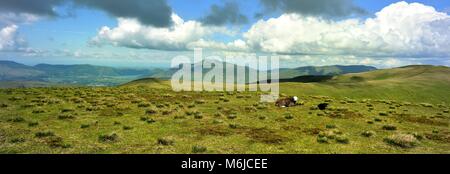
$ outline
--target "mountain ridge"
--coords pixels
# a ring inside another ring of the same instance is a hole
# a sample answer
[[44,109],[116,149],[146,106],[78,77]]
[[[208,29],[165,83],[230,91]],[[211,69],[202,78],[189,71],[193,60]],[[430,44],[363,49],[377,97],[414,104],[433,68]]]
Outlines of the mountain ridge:
[[[0,81],[25,81],[48,82],[60,84],[70,84],[94,86],[112,86],[126,83],[135,80],[143,78],[147,78],[170,79],[175,72],[179,70],[179,68],[157,68],[151,69],[139,68],[117,68],[105,66],[100,66],[88,64],[76,64],[72,65],[50,64],[43,63],[32,66],[22,64],[12,61],[0,61]],[[291,68],[283,68],[279,69],[279,74],[280,78],[291,78],[303,75],[335,75],[345,73],[370,71],[376,69],[375,67],[360,65],[335,65],[333,66],[311,66]],[[231,64],[238,67],[244,67],[242,66],[226,62],[222,62],[211,60],[204,60],[202,63],[209,61],[217,64],[223,63],[223,65]],[[245,66],[246,73],[253,72],[258,70]],[[203,74],[207,73],[211,68],[203,68]],[[191,67],[200,66],[199,62],[191,64]]]

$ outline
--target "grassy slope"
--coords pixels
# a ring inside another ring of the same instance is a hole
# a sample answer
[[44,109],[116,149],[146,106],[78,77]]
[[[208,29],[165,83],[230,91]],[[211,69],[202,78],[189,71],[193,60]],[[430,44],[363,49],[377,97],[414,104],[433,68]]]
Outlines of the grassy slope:
[[[193,146],[207,147],[206,153],[450,153],[449,105],[420,105],[430,99],[410,97],[412,103],[405,103],[399,93],[388,96],[396,101],[374,100],[383,97],[373,91],[387,95],[386,89],[368,84],[379,83],[390,86],[391,92],[401,92],[401,85],[415,86],[431,91],[438,89],[426,89],[433,81],[429,78],[446,79],[447,69],[420,67],[403,71],[399,69],[341,76],[328,83],[313,84],[281,83],[282,93],[299,95],[304,105],[290,108],[278,108],[270,104],[259,103],[259,94],[254,92],[234,93],[210,92],[173,92],[169,87],[169,82],[152,79],[137,81],[120,87],[82,88],[40,88],[5,90],[0,90],[0,103],[7,104],[0,113],[0,153],[194,153]],[[414,148],[403,148],[384,142],[385,138],[400,133],[415,133],[423,137]],[[349,140],[349,144],[341,144],[330,138],[327,143],[319,143],[317,140],[320,133],[339,132]],[[435,91],[434,101],[438,103],[448,100],[447,91]],[[101,142],[98,136],[115,133],[119,136],[115,142]],[[49,137],[39,138],[35,134],[46,130],[54,132],[54,137],[61,137],[58,141]],[[315,109],[316,105],[323,102],[331,103],[329,109],[322,111]],[[173,140],[173,145],[161,145],[157,139]],[[365,131],[373,131],[375,135],[369,138],[360,135]],[[352,76],[362,76],[365,82],[349,83],[350,80],[362,81]],[[396,126],[397,130],[385,130],[381,128],[386,125]],[[200,112],[202,117],[196,118],[186,112]],[[60,115],[73,115],[73,119],[60,119]],[[150,118],[156,121],[150,124],[140,118]],[[155,109],[157,114],[145,114],[148,109]],[[442,88],[449,89],[448,83],[443,81]],[[74,110],[62,113],[67,107]],[[28,126],[33,122],[38,122],[37,126]],[[124,126],[133,127],[129,130],[123,130]],[[18,96],[20,100],[8,100]],[[387,113],[388,116],[380,116],[379,113]],[[416,76],[406,75],[417,72]],[[45,113],[32,113],[40,110]],[[82,129],[81,125],[90,125]],[[60,147],[68,144],[71,147]],[[394,78],[402,74],[402,78]],[[288,113],[293,117],[285,117]]]
[[346,97],[358,99],[370,98],[371,99],[397,100],[415,102],[446,103],[450,103],[450,68],[446,67],[420,66],[411,66],[407,67],[384,70],[378,70],[369,72],[349,74],[338,76],[331,80],[324,83],[282,83],[280,86],[282,92],[289,95],[325,95],[340,98]]
[[280,75],[278,76],[282,79],[284,79],[293,78],[298,76],[313,75],[336,75],[350,73],[364,72],[369,71],[376,70],[376,68],[374,67],[358,65],[343,66],[339,65],[334,65],[332,66],[311,66],[301,67],[289,69],[280,69],[279,71]]

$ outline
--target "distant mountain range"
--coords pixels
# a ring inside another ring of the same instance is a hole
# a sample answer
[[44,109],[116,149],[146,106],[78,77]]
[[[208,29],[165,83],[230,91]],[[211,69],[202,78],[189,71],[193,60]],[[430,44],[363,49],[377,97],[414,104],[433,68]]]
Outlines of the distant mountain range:
[[75,84],[80,85],[103,86],[115,85],[139,78],[145,77],[152,74],[151,69],[137,69],[127,68],[123,69],[101,66],[97,66],[85,64],[77,65],[60,65],[40,64],[33,66],[29,66],[10,61],[0,61],[0,81],[16,81],[14,82],[20,81],[24,82],[28,81],[41,82],[45,82],[61,84]]
[[[15,82],[14,84],[18,84],[17,82],[38,82],[42,86],[43,83],[59,84],[66,84],[97,86],[109,86],[121,84],[134,80],[142,78],[147,78],[170,79],[173,73],[179,70],[178,68],[161,68],[145,69],[123,68],[115,68],[103,66],[97,66],[85,64],[77,65],[60,65],[40,64],[33,66],[29,66],[11,61],[0,61],[0,82]],[[312,66],[293,68],[292,69],[286,68],[279,69],[279,79],[288,79],[300,76],[306,76],[310,75],[315,76],[327,76],[376,70],[375,67],[359,65],[345,66],[336,65],[334,66],[324,66],[316,67]],[[248,67],[244,67],[247,73],[251,71],[258,71]],[[203,68],[203,74],[211,70]],[[213,62],[217,64],[223,63],[225,65],[230,64],[223,62]],[[201,65],[197,63],[192,65],[192,67]],[[236,68],[239,66],[235,64]]]
[[[346,66],[340,65],[334,65],[330,66],[309,66],[293,68],[284,68],[278,69],[279,74],[278,75],[280,79],[287,79],[294,78],[300,76],[330,76],[351,73],[365,72],[370,71],[377,70],[377,68],[371,66],[359,65],[350,65]],[[169,79],[172,75],[172,74],[179,70],[177,67],[172,69],[164,69],[154,70],[152,75],[148,76],[152,78]],[[247,74],[251,71],[255,72],[256,70],[252,68],[239,66],[240,65],[234,65],[235,69],[240,68],[245,68]],[[207,60],[203,61],[210,61],[207,63],[212,63],[221,64],[225,67],[231,65],[230,63],[213,61]],[[191,64],[192,69],[197,66],[200,66],[200,62],[195,64]],[[203,68],[203,74],[211,70],[210,69]],[[270,75],[271,71],[266,72]],[[236,69],[235,72],[236,75]]]

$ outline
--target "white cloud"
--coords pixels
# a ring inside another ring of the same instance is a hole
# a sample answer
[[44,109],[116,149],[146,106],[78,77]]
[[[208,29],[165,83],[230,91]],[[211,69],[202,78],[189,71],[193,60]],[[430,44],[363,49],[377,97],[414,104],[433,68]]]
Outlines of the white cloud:
[[373,17],[365,19],[353,18],[336,21],[310,16],[304,16],[297,14],[284,14],[278,17],[259,21],[253,24],[248,31],[241,33],[242,37],[230,42],[225,42],[215,39],[218,34],[235,36],[236,30],[218,27],[203,26],[199,21],[185,21],[175,14],[171,15],[175,25],[169,28],[156,28],[140,24],[136,19],[118,18],[118,25],[112,28],[105,26],[100,29],[97,35],[93,38],[91,43],[101,45],[109,45],[132,48],[140,48],[160,50],[191,50],[195,48],[203,48],[218,53],[223,52],[227,54],[254,53],[285,55],[282,60],[286,62],[286,66],[325,65],[332,65],[341,64],[345,65],[360,64],[381,67],[392,67],[425,62],[430,59],[443,61],[450,56],[450,16],[446,13],[437,11],[432,7],[417,3],[398,2],[390,5],[377,12]]
[[18,33],[19,26],[17,25],[24,24],[29,24],[36,21],[41,18],[32,14],[24,13],[0,12],[0,51],[10,51],[17,52],[32,53],[35,51],[32,49],[27,47],[27,44],[24,38],[20,37]]
[[345,55],[394,57],[419,57],[450,56],[450,16],[442,12],[438,12],[432,7],[417,3],[397,2],[386,7],[376,14],[375,17],[364,20],[356,19],[348,19],[340,21],[332,21],[314,17],[307,17],[296,14],[284,14],[277,18],[273,18],[266,20],[261,20],[254,24],[243,36],[245,41],[252,49],[267,52],[271,52],[291,54]]
[[224,27],[207,27],[196,21],[185,21],[175,14],[173,14],[172,17],[174,24],[171,28],[158,28],[143,25],[134,19],[122,18],[118,18],[118,26],[114,28],[110,28],[106,26],[102,27],[96,36],[92,39],[91,43],[100,45],[109,44],[116,46],[120,46],[134,48],[141,48],[165,50],[183,50],[187,49],[188,45],[193,42],[197,42],[197,44],[204,44],[208,43],[211,44],[211,42],[203,40],[215,34],[233,35],[234,33],[228,30]]
[[398,2],[390,5],[377,12],[374,17],[363,20],[355,18],[338,21],[327,20],[319,17],[303,16],[296,14],[284,14],[278,17],[259,21],[252,25],[250,29],[242,34],[242,38],[228,43],[212,39],[214,35],[220,34],[231,35],[236,34],[224,27],[216,27],[204,26],[198,21],[185,21],[175,14],[171,15],[175,25],[169,28],[157,28],[143,25],[133,19],[119,18],[117,27],[112,28],[104,26],[92,40],[92,44],[103,45],[108,44],[116,46],[135,48],[142,48],[162,50],[190,50],[197,47],[215,50],[250,52],[261,51],[269,53],[292,54],[323,55],[329,56],[334,55],[351,55],[359,57],[446,57],[450,56],[449,44],[450,46],[450,16],[443,12],[438,12],[432,7],[417,3]]
[[216,50],[236,51],[247,51],[248,49],[248,47],[244,40],[239,39],[235,40],[232,42],[226,43],[209,40],[200,39],[200,40],[193,42],[187,44],[187,48],[192,50],[195,48],[204,48]]
[[33,14],[25,13],[16,13],[8,12],[6,13],[0,13],[0,21],[1,23],[12,24],[29,24],[39,20],[42,17]]
[[24,49],[23,47],[26,43],[22,38],[18,37],[17,33],[18,27],[17,25],[9,25],[5,27],[0,29],[0,51],[13,51],[15,50]]
[[339,65],[361,65],[374,66],[378,68],[387,68],[403,66],[413,64],[422,64],[420,60],[416,60],[415,58],[404,58],[384,57],[380,58],[370,57],[362,57],[350,55],[342,55],[338,56],[334,55],[329,56],[317,55],[290,55],[290,59],[286,59],[280,62],[283,67],[288,67],[311,66],[316,66]]

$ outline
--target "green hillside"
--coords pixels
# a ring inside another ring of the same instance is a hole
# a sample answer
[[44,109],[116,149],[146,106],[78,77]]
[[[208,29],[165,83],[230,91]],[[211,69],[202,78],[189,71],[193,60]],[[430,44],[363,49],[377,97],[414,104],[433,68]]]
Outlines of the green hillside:
[[375,99],[394,100],[440,103],[450,103],[450,68],[441,66],[409,66],[399,68],[379,70],[361,73],[355,73],[336,76],[332,79],[321,83],[281,83],[281,88],[282,92],[291,95],[324,95],[341,98],[345,97],[362,99],[367,98]]
[[132,86],[140,88],[144,88],[161,89],[171,89],[170,82],[168,81],[155,78],[141,78],[143,79],[134,80],[121,85],[118,87],[130,87]]
[[294,78],[300,76],[305,76],[309,75],[314,76],[324,76],[337,75],[351,73],[355,73],[371,71],[376,70],[376,68],[375,67],[360,65],[352,65],[346,66],[338,65],[335,65],[331,66],[308,66],[289,69],[279,69],[279,78],[281,79],[285,79]]
[[[175,92],[171,89],[169,81],[151,78],[141,79],[116,87],[64,87],[0,89],[0,153],[151,153],[155,154],[176,153],[223,153],[227,154],[282,153],[322,153],[326,154],[345,153],[357,154],[366,153],[450,153],[450,117],[448,67],[418,66],[407,67],[341,75],[312,83],[286,82],[280,84],[282,96],[297,95],[300,101],[296,106],[285,108],[276,107],[273,103],[260,102],[260,92]],[[322,110],[317,106],[322,103],[327,103],[328,107]]]

